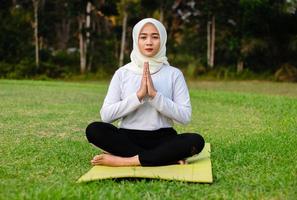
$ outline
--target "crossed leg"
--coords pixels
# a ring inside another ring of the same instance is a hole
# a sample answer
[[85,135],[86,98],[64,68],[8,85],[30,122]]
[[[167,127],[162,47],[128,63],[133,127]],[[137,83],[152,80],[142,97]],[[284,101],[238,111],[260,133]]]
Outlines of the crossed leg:
[[95,156],[90,162],[94,165],[119,166],[139,166],[137,165],[150,166],[172,164],[176,163],[181,164],[186,164],[184,158],[191,156],[200,152],[204,145],[204,140],[200,135],[191,133],[177,135],[155,148],[148,150],[144,149],[132,142],[124,135],[118,133],[118,129],[111,124],[100,122],[95,122],[88,125],[86,132],[89,142],[109,153],[104,152],[101,154]]
[[[103,153],[98,155],[97,155],[91,160],[91,164],[94,165],[114,166],[137,166],[141,165],[140,160],[139,162],[139,157],[138,155],[131,157],[123,157],[117,156],[110,154]],[[177,164],[181,164],[182,165],[187,164],[186,160],[184,159],[182,160],[177,161]]]

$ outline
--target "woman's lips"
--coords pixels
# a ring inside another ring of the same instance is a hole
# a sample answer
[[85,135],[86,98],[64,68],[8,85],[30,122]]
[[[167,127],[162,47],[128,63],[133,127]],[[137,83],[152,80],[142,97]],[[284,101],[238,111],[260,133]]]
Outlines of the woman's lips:
[[154,50],[152,48],[148,48],[146,49],[145,50],[150,52]]

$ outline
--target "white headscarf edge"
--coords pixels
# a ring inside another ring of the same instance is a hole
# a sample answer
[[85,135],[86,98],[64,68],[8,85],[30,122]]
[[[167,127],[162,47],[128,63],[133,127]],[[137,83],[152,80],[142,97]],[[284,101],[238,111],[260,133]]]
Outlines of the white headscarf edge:
[[[133,42],[133,49],[130,55],[131,62],[123,66],[125,68],[132,71],[137,74],[142,74],[143,72],[143,68],[144,62],[149,62],[150,70],[151,74],[153,74],[159,71],[164,64],[169,65],[166,55],[166,47],[167,35],[166,30],[163,24],[157,20],[152,18],[145,18],[137,23],[133,28],[132,34]],[[154,25],[157,29],[159,33],[160,37],[160,48],[158,52],[155,56],[151,57],[147,57],[141,54],[138,47],[138,40],[139,34],[144,25],[148,23],[150,23]]]

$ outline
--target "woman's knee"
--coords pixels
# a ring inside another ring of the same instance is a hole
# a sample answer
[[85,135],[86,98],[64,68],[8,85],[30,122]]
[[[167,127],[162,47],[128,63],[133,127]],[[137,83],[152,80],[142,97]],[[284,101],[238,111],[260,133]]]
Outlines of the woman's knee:
[[92,143],[94,140],[96,136],[98,136],[99,133],[100,135],[100,130],[102,126],[102,122],[93,122],[89,124],[86,129],[86,136],[89,142]]
[[191,145],[191,154],[194,155],[200,153],[204,147],[205,143],[205,141],[203,137],[199,134],[195,133],[188,133],[188,138],[189,136],[188,140],[190,141]]

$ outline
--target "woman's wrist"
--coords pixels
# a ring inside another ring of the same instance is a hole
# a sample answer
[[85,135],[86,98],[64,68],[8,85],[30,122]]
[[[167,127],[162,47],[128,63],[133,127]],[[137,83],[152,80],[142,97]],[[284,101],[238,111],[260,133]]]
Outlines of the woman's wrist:
[[150,95],[150,96],[152,99],[157,95],[157,91],[152,91]]
[[139,93],[141,92],[137,92],[136,94],[140,102],[141,102],[144,97]]

